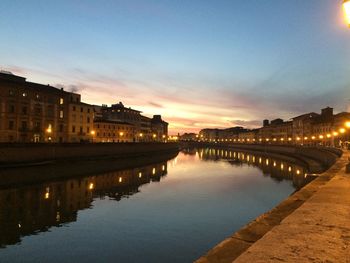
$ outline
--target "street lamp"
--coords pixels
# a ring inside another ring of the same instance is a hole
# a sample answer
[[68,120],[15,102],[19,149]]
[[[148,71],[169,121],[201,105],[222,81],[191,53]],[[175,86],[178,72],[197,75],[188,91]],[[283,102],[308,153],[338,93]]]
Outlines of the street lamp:
[[90,133],[92,137],[92,144],[94,141],[94,137],[96,132],[95,132],[93,129]]
[[350,0],[344,0],[343,5],[343,7],[345,15],[346,20],[349,27],[350,27]]

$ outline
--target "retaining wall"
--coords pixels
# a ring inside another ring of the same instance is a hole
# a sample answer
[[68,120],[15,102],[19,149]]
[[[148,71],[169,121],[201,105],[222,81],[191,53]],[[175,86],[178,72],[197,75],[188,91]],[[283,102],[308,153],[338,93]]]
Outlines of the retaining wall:
[[4,167],[9,166],[24,165],[43,162],[65,160],[84,160],[108,157],[108,156],[121,157],[131,157],[142,156],[157,153],[171,151],[175,151],[179,148],[177,143],[98,143],[82,144],[80,143],[72,143],[68,144],[0,144],[0,166]]
[[335,163],[338,157],[342,156],[342,152],[340,149],[325,147],[313,147],[290,145],[281,145],[259,144],[246,144],[210,143],[186,142],[180,143],[180,147],[203,147],[218,148],[223,149],[227,148],[235,150],[253,152],[261,152],[269,154],[276,154],[289,157],[304,163],[308,167],[310,172],[315,173],[322,173]]

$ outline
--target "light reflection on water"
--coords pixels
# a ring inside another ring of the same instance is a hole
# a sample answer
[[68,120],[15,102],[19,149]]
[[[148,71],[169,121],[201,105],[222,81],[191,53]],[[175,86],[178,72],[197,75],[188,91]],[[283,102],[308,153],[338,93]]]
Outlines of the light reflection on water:
[[137,168],[107,173],[99,175],[0,190],[0,262],[65,262],[69,261],[90,262],[192,262],[216,244],[262,213],[272,208],[294,191],[312,179],[304,167],[273,158],[246,153],[214,149],[187,149],[170,161]]

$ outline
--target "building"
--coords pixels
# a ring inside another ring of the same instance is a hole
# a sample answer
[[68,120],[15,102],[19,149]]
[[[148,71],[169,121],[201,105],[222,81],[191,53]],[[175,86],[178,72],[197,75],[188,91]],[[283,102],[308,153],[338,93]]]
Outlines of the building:
[[[141,115],[141,111],[125,107],[121,102],[114,104],[109,107],[105,105],[100,106],[87,104],[82,102],[80,94],[69,92],[47,85],[29,82],[24,77],[16,76],[9,72],[0,72],[0,142],[53,142],[60,143],[67,142],[71,143],[88,142],[133,142],[166,141],[168,136],[168,123],[162,120],[161,115],[155,115],[151,118]],[[93,124],[96,119],[96,126]]]
[[81,96],[78,94],[70,93],[68,105],[68,132],[67,130],[68,138],[68,142],[88,142],[92,141],[92,136],[91,131],[93,131],[94,125],[94,106],[89,104],[83,103],[81,101]]
[[68,115],[68,104],[70,93],[50,86],[29,82],[24,78],[8,72],[0,72],[0,142],[65,142],[68,140],[67,136],[68,124],[66,116]]
[[293,123],[290,121],[285,122],[284,120],[280,119],[276,119],[269,122],[268,120],[264,120],[263,124],[264,124],[262,128],[259,129],[257,141],[267,143],[277,142],[281,143],[290,142],[293,135]]
[[116,121],[110,121],[102,119],[96,119],[94,122],[94,126],[93,130],[92,137],[93,142],[135,142],[136,138],[135,137],[135,129],[134,125],[126,122]]
[[168,136],[168,123],[162,120],[161,115],[155,115],[151,118],[141,115],[141,111],[130,108],[125,107],[121,101],[119,103],[111,105],[111,108],[104,104],[101,108],[101,115],[103,120],[110,121],[126,123],[133,125],[133,141],[138,142],[144,142],[157,141],[159,142],[167,140]]
[[199,135],[195,133],[185,133],[178,138],[182,141],[197,141],[199,137]]
[[152,139],[159,142],[168,140],[167,139],[168,131],[168,123],[162,120],[161,115],[154,115],[152,119],[151,120],[151,125]]

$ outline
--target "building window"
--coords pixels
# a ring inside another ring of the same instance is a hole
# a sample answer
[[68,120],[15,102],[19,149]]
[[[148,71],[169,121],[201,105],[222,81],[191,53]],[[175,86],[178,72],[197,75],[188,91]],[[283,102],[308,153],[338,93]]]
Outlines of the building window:
[[64,99],[62,98],[60,98],[59,103],[61,105],[65,104],[64,103]]
[[8,129],[11,130],[15,129],[14,128],[14,121],[9,121]]
[[80,133],[83,133],[83,127],[80,127]]
[[11,113],[15,113],[15,106],[13,105],[9,105],[9,112]]
[[83,108],[81,106],[81,112],[83,112]]
[[62,119],[64,116],[64,114],[62,110],[60,110],[59,117]]
[[22,114],[26,115],[27,113],[27,107],[22,107]]
[[75,133],[75,126],[72,126],[72,133]]
[[74,105],[73,107],[73,111],[76,111],[76,107]]
[[22,121],[22,127],[21,125],[22,130],[26,130],[27,128],[27,122],[26,121]]
[[87,133],[90,133],[90,129],[91,128],[87,127]]
[[90,113],[90,108],[89,109],[88,107],[87,112]]
[[59,132],[63,132],[63,124],[60,124],[59,127]]
[[40,122],[35,122],[34,125],[34,130],[35,132],[39,132],[41,127],[41,126]]
[[90,117],[87,117],[87,123],[90,123]]

